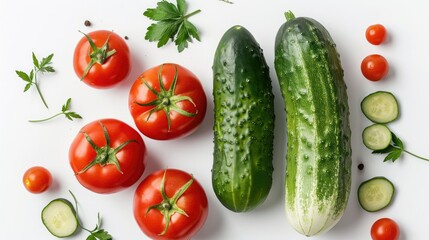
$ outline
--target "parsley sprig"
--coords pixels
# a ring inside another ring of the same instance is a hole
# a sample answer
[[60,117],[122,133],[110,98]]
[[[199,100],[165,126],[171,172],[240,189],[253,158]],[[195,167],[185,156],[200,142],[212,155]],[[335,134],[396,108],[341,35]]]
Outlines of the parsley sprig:
[[392,137],[392,142],[384,149],[380,150],[376,150],[371,153],[376,154],[386,154],[388,155],[384,158],[384,162],[389,161],[395,162],[396,160],[400,158],[403,153],[406,153],[411,155],[417,158],[427,161],[429,161],[429,159],[420,156],[408,151],[404,148],[404,145],[401,139],[398,137],[392,132],[391,131]]
[[145,39],[151,42],[158,41],[157,47],[159,48],[165,45],[170,39],[175,42],[179,53],[188,47],[188,42],[192,42],[193,38],[200,41],[199,33],[197,29],[188,19],[190,17],[200,12],[200,9],[187,14],[187,6],[185,0],[177,0],[177,6],[165,0],[158,2],[156,8],[149,8],[142,14],[152,20],[157,22],[150,25],[147,29]]
[[113,239],[111,235],[108,232],[101,228],[101,218],[99,213],[97,216],[97,222],[96,227],[92,230],[86,228],[82,226],[81,222],[79,221],[78,214],[78,205],[77,200],[73,193],[70,191],[69,191],[72,196],[73,199],[75,204],[75,214],[78,220],[78,224],[80,228],[86,231],[91,234],[85,239],[88,240],[111,240]]
[[51,66],[52,62],[51,62],[54,55],[53,53],[39,61],[34,52],[32,53],[33,65],[34,65],[32,70],[28,74],[23,71],[17,70],[15,71],[18,76],[24,81],[26,82],[25,89],[24,87],[24,92],[28,91],[31,87],[31,86],[35,86],[38,93],[42,101],[46,108],[48,108],[48,106],[40,90],[39,83],[38,75],[41,73],[51,72],[55,72],[54,68]]
[[70,111],[71,98],[67,99],[67,100],[65,104],[64,103],[61,109],[61,112],[54,115],[50,117],[38,120],[29,120],[29,122],[42,122],[50,120],[61,115],[63,115],[68,119],[72,121],[74,120],[72,119],[82,119],[82,117],[78,114],[76,112]]

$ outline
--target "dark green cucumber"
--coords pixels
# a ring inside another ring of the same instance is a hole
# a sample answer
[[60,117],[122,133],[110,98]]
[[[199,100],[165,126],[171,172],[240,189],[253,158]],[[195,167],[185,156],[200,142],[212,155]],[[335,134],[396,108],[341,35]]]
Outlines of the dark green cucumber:
[[265,200],[271,188],[273,168],[274,110],[274,97],[268,67],[260,47],[250,32],[241,26],[234,26],[225,33],[220,41],[215,54],[213,66],[214,124],[214,157],[212,173],[212,183],[216,196],[225,207],[236,212],[243,212],[253,209]]
[[351,185],[351,132],[349,124],[349,113],[348,100],[340,58],[330,34],[320,23],[313,19],[302,17],[297,18],[291,13],[286,13],[287,21],[280,28],[277,34],[275,44],[275,67],[285,104],[287,123],[287,138],[285,202],[286,215],[290,224],[299,232],[309,237],[328,230],[339,221],[345,210],[348,201]]

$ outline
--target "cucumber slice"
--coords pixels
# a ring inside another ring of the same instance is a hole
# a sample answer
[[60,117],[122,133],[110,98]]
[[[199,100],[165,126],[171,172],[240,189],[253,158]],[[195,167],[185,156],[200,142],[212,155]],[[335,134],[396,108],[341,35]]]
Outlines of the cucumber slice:
[[60,198],[53,200],[44,207],[41,214],[42,221],[45,226],[51,234],[57,237],[62,238],[68,237],[72,235],[77,231],[78,227],[78,222],[75,210],[72,204],[66,199]]
[[378,211],[385,208],[391,204],[394,194],[395,188],[391,181],[384,177],[375,177],[361,183],[358,189],[358,197],[359,203],[363,209],[369,212],[373,212]]
[[372,150],[380,150],[384,149],[388,147],[392,139],[392,134],[388,127],[382,124],[373,124],[373,125],[366,127],[363,132],[362,136],[364,145],[368,148]]
[[362,100],[361,105],[361,109],[364,114],[367,118],[375,123],[387,123],[391,122],[397,118],[399,114],[399,110],[398,103],[395,97],[392,93],[384,91],[379,91],[368,95]]

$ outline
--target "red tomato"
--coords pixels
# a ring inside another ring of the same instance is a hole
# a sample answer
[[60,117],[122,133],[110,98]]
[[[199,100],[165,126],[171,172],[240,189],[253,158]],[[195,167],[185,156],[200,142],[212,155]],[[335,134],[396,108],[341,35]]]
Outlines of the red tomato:
[[153,139],[162,140],[172,139],[186,136],[193,132],[199,126],[203,120],[206,112],[207,102],[205,93],[201,84],[197,77],[187,69],[177,64],[163,64],[143,72],[137,79],[132,86],[129,95],[129,107],[131,114],[138,129],[145,135]]
[[373,240],[395,240],[399,239],[400,231],[399,227],[395,221],[389,218],[382,218],[374,222],[374,223],[371,228],[371,236]]
[[73,61],[75,73],[88,85],[95,88],[107,88],[111,87],[125,79],[130,71],[131,67],[129,49],[122,37],[111,31],[102,30],[98,30],[85,35],[78,43],[74,52],[74,59]]
[[70,164],[79,182],[85,187],[93,192],[102,193],[111,193],[119,191],[132,185],[140,178],[144,171],[145,167],[145,162],[146,148],[143,140],[138,132],[128,125],[118,120],[112,119],[101,119],[103,120],[93,121],[82,128],[71,144],[69,152],[69,158]]
[[205,223],[208,213],[208,201],[204,190],[197,180],[187,173],[183,171],[175,169],[159,170],[153,173],[143,180],[136,190],[134,198],[134,215],[137,222],[140,227],[145,234],[152,239],[189,239],[197,233]]
[[29,168],[24,174],[23,177],[23,182],[25,187],[29,192],[34,193],[41,193],[45,191],[51,186],[52,182],[52,176],[50,172],[46,168],[39,166]]
[[389,66],[387,60],[382,56],[377,54],[373,54],[366,57],[362,60],[361,67],[362,74],[369,80],[374,81],[378,81],[382,79],[387,75],[389,68]]
[[368,42],[374,45],[379,45],[385,41],[387,33],[386,29],[383,25],[379,24],[375,24],[369,26],[366,31],[366,38]]

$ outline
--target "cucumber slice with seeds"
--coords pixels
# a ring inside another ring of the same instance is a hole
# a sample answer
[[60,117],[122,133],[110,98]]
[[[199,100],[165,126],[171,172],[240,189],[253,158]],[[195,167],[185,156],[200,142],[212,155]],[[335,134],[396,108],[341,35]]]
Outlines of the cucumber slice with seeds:
[[79,225],[74,207],[67,199],[59,198],[53,200],[48,204],[44,208],[41,213],[42,221],[45,226],[51,234],[57,237],[62,238],[68,237],[74,234],[77,230]]
[[367,118],[375,123],[387,123],[391,122],[397,118],[399,114],[399,110],[398,103],[395,97],[392,93],[384,91],[379,91],[368,95],[362,100],[361,105],[361,109],[364,114]]
[[390,180],[384,177],[375,177],[361,183],[358,189],[358,197],[359,203],[363,209],[369,212],[373,212],[378,211],[385,208],[391,204],[394,194],[395,190],[394,186]]
[[392,134],[389,128],[386,126],[382,124],[374,124],[370,126],[365,128],[362,135],[364,145],[368,148],[372,150],[380,150],[384,149],[388,147],[392,139]]

